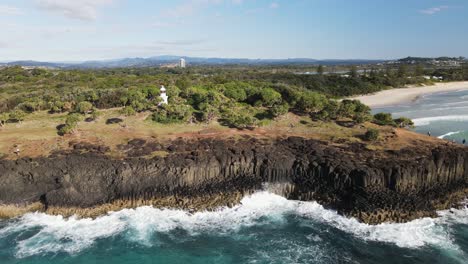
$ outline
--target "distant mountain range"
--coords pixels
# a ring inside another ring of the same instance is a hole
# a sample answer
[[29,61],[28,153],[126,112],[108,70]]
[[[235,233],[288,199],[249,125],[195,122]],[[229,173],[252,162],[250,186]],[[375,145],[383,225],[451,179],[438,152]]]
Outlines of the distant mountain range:
[[46,62],[26,60],[24,61],[15,61],[0,63],[0,66],[13,66],[38,67],[63,68],[75,68],[82,69],[105,68],[136,67],[155,67],[177,63],[180,58],[184,58],[187,62],[188,65],[320,65],[340,65],[363,64],[372,64],[385,62],[385,60],[319,60],[304,58],[280,59],[254,59],[232,58],[214,58],[192,57],[164,55],[146,58],[128,58],[109,60],[101,60],[80,62],[76,63],[54,62]]

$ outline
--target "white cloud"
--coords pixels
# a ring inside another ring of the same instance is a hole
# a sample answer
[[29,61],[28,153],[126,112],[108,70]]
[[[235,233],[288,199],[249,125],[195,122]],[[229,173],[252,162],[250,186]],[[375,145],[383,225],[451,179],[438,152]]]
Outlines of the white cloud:
[[11,6],[4,5],[0,5],[0,15],[22,15],[23,13],[19,8]]
[[96,19],[98,15],[98,8],[105,5],[111,4],[114,0],[36,0],[37,6],[42,9],[51,12],[57,13],[69,18],[77,19],[82,20],[91,21]]
[[450,7],[448,6],[437,6],[439,7],[434,7],[421,10],[418,12],[428,15],[432,15],[447,9]]
[[279,4],[275,2],[274,2],[270,4],[270,8],[272,9],[276,9],[279,8]]

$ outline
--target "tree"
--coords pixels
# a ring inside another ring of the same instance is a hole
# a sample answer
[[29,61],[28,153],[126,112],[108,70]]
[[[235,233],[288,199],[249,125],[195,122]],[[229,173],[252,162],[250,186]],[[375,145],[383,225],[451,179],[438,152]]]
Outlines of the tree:
[[324,74],[324,69],[323,65],[319,65],[317,68],[317,74],[322,75]]
[[260,93],[263,106],[270,107],[277,103],[281,102],[282,98],[280,93],[271,88],[263,88],[265,89],[261,89]]
[[349,75],[353,78],[357,78],[358,76],[358,74],[357,67],[353,65],[350,70]]
[[78,103],[75,108],[75,111],[82,114],[86,114],[90,112],[93,108],[93,105],[91,103],[86,101],[81,101],[83,102]]
[[185,77],[180,78],[176,80],[175,84],[181,91],[185,91],[191,87],[192,86],[191,82],[188,78],[184,76]]
[[414,71],[416,77],[421,76],[425,75],[424,74],[424,68],[422,64],[417,64]]
[[24,111],[20,110],[13,110],[13,111],[9,113],[9,120],[13,121],[14,122],[21,122],[23,121],[26,114]]
[[152,116],[152,120],[156,122],[165,124],[176,123],[180,123],[187,122],[192,115],[193,111],[192,107],[188,105],[179,104],[175,105],[174,103],[170,105],[165,105],[161,106],[158,110],[154,112]]
[[205,104],[203,107],[202,113],[201,116],[201,121],[208,123],[215,119],[219,114],[219,109],[209,104]]
[[224,85],[225,89],[224,90],[224,95],[229,98],[233,99],[239,102],[245,101],[247,99],[247,95],[246,90],[242,87],[239,86],[235,83],[228,83]]
[[301,97],[297,103],[296,106],[301,113],[309,113],[307,114],[316,113],[320,111],[321,111],[328,100],[324,95],[315,92],[305,91],[301,96]]
[[402,63],[402,65],[401,63],[398,69],[397,76],[401,78],[403,78],[407,76],[407,65]]

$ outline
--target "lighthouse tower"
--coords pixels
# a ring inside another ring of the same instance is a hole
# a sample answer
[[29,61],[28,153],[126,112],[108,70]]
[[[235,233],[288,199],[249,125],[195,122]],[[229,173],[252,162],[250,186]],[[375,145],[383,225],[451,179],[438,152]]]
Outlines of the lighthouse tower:
[[162,100],[160,104],[160,105],[164,104],[168,104],[168,97],[166,93],[166,89],[163,84],[162,86],[161,84],[160,93],[160,97]]

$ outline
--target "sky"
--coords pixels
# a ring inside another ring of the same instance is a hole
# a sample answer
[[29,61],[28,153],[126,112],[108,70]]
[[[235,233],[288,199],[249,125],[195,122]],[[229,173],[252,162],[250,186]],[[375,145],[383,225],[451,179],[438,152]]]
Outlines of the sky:
[[181,56],[266,59],[277,58],[351,59],[391,59],[413,56],[435,57],[440,56],[468,56],[468,0],[265,0],[79,0],[0,0],[0,61],[22,60],[67,61],[101,60],[128,57],[148,57],[162,55],[177,55]]

